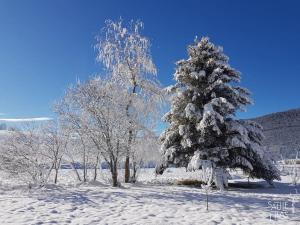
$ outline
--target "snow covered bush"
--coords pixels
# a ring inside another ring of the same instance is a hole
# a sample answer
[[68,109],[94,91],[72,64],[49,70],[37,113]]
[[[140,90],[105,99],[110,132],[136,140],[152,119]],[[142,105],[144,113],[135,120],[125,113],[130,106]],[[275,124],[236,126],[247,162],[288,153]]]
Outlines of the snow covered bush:
[[40,127],[28,123],[23,126],[23,129],[8,131],[7,138],[3,150],[0,154],[0,168],[5,172],[9,174],[14,178],[22,180],[27,183],[31,186],[33,185],[44,186],[47,182],[51,171],[50,164],[51,166],[51,161],[48,157],[47,151],[44,147]]
[[171,125],[161,134],[163,161],[156,169],[156,173],[162,173],[167,166],[171,164],[186,167],[192,162],[191,169],[199,169],[203,168],[203,160],[209,160],[214,171],[212,176],[219,188],[222,188],[227,182],[227,168],[240,168],[252,177],[262,178],[271,183],[273,179],[280,179],[279,172],[265,154],[261,145],[263,138],[262,129],[260,125],[250,121],[236,120],[235,113],[239,110],[244,110],[246,105],[252,102],[249,96],[249,91],[242,87],[236,85],[240,80],[240,73],[231,67],[228,63],[228,58],[223,52],[222,48],[214,45],[206,37],[198,41],[188,47],[188,59],[178,61],[176,71],[174,77],[177,83],[167,89],[172,95],[171,110],[164,116],[164,120]]

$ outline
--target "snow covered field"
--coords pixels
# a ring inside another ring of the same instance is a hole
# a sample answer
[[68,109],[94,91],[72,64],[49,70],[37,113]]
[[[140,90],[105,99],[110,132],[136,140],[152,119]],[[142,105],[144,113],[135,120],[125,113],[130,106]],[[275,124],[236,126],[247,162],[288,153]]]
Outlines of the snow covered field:
[[[175,180],[186,178],[197,178],[197,172],[186,173],[184,169],[168,169],[163,176],[154,177],[153,169],[145,169],[140,172],[138,184],[124,185],[120,188],[112,188],[107,182],[108,176],[107,172],[103,172],[99,178],[100,182],[85,184],[76,184],[72,171],[66,169],[61,171],[58,186],[50,185],[42,189],[34,188],[30,190],[25,186],[14,184],[2,174],[0,185],[0,224],[125,224],[256,224],[300,224],[300,198],[295,189],[300,193],[300,186],[296,187],[289,185],[289,177],[284,176],[282,182],[275,182],[276,188],[267,187],[265,182],[257,180],[250,180],[253,188],[230,187],[228,191],[222,193],[214,190],[209,197],[209,211],[206,212],[204,191],[196,187],[173,185]],[[233,178],[230,183],[242,182],[247,183],[247,179],[238,173],[232,172]],[[279,214],[283,215],[275,220],[270,220],[270,216],[275,217]]]

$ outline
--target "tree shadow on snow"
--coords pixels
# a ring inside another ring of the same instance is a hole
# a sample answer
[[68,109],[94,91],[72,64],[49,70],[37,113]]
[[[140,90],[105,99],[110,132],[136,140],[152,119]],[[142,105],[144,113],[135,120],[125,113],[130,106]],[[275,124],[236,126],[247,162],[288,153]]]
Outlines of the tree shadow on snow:
[[[209,192],[209,202],[217,204],[226,205],[226,209],[235,208],[240,208],[246,210],[256,209],[259,208],[262,210],[268,211],[269,201],[277,200],[278,201],[284,201],[291,200],[290,194],[295,192],[293,187],[286,183],[276,183],[275,186],[280,186],[277,188],[267,188],[264,183],[259,182],[252,185],[250,189],[240,188],[231,188],[227,191],[222,192],[216,191]],[[182,205],[192,202],[201,205],[206,201],[206,196],[204,191],[198,188],[192,188],[173,186],[144,186],[140,184],[138,186],[132,187],[133,189],[131,193],[119,193],[117,197],[126,198],[130,197],[142,202],[143,200],[148,199],[155,200],[162,203],[166,202],[170,203],[170,200],[173,204]],[[248,193],[250,194],[241,196],[241,192]],[[275,196],[272,194],[279,194],[279,196]]]
[[59,204],[64,203],[69,203],[77,205],[87,204],[91,206],[96,206],[97,204],[91,200],[90,199],[88,195],[89,190],[78,190],[74,191],[69,189],[70,188],[65,188],[61,186],[55,185],[48,185],[38,191],[37,191],[30,193],[30,197],[35,197],[40,201],[55,203]]

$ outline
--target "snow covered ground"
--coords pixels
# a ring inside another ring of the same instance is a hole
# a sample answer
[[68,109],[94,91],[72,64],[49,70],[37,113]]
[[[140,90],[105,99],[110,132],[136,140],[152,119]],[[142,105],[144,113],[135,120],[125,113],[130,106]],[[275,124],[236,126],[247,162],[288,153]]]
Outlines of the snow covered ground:
[[[0,224],[125,224],[243,224],[300,224],[300,195],[296,193],[296,189],[300,194],[300,186],[296,187],[289,185],[289,177],[284,176],[282,182],[275,182],[276,188],[267,187],[266,183],[259,180],[250,180],[252,188],[232,187],[225,192],[212,191],[209,197],[209,212],[206,211],[204,191],[196,187],[174,185],[175,180],[186,178],[197,178],[198,174],[194,172],[186,173],[184,169],[168,169],[163,176],[154,177],[153,169],[145,169],[140,172],[138,184],[124,185],[120,188],[113,188],[107,184],[108,175],[106,171],[102,172],[99,182],[84,184],[76,183],[72,171],[66,169],[61,172],[59,185],[49,185],[45,188],[29,190],[26,186],[13,183],[2,174],[0,180]],[[246,184],[248,180],[239,173],[234,173],[232,183],[242,182]],[[275,220],[276,215],[282,215]]]

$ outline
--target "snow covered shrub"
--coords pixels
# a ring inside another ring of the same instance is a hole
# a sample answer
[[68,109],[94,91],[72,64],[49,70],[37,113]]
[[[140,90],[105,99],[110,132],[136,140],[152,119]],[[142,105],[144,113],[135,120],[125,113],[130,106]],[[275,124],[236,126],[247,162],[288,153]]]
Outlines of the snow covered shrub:
[[50,173],[51,169],[49,169],[51,163],[48,158],[46,150],[43,145],[42,136],[39,128],[36,127],[31,124],[26,124],[24,130],[18,130],[10,131],[4,147],[4,151],[1,152],[0,159],[1,169],[5,172],[10,174],[14,178],[27,182],[30,186],[33,185],[43,186],[47,183]]
[[262,130],[261,126],[251,121],[238,120],[234,119],[236,111],[240,110],[244,110],[245,106],[251,103],[250,95],[248,90],[235,84],[240,81],[240,73],[231,67],[228,63],[228,58],[223,52],[222,48],[216,46],[210,42],[208,38],[202,38],[200,41],[196,40],[194,45],[188,46],[188,59],[178,61],[176,71],[174,77],[177,83],[167,89],[172,95],[171,110],[164,116],[164,120],[171,125],[161,134],[162,148],[162,163],[156,167],[156,173],[163,173],[164,169],[171,164],[181,167],[187,167],[192,160],[192,169],[203,169],[203,160],[207,160],[211,162],[211,166],[213,170],[213,179],[220,189],[227,183],[227,168],[240,168],[252,177],[262,178],[271,183],[274,179],[280,179],[279,172],[265,154],[261,145],[263,138]]

